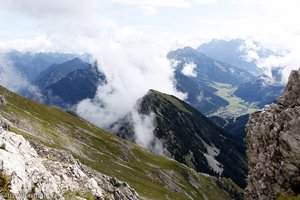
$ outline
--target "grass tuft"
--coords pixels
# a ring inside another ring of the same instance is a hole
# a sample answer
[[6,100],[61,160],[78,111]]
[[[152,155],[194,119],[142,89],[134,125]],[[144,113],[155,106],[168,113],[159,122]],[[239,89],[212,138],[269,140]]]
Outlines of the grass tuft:
[[16,197],[11,193],[9,188],[11,180],[11,176],[5,175],[1,170],[0,172],[0,194],[2,194],[2,195],[5,199],[12,200],[16,200]]

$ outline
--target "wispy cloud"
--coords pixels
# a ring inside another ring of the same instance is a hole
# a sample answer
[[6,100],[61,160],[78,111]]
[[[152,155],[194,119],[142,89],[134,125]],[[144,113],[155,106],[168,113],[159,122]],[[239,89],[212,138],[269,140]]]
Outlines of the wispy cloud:
[[14,50],[23,51],[21,52],[30,51],[40,52],[47,51],[53,47],[52,38],[45,35],[42,36],[38,36],[29,38],[9,38],[0,40],[0,50],[5,51]]
[[199,4],[212,4],[217,2],[217,0],[150,0],[152,1],[146,0],[112,0],[113,2],[126,5],[146,6],[157,7],[184,7],[182,8],[189,7],[194,3]]
[[164,149],[162,141],[161,141],[154,135],[154,131],[156,127],[155,118],[155,114],[153,113],[148,114],[150,115],[145,115],[138,113],[137,109],[134,109],[131,113],[131,118],[133,125],[135,136],[134,140],[136,141],[134,142],[148,149],[152,152],[159,155],[164,155],[164,152],[168,151]]
[[7,57],[2,54],[0,54],[0,84],[9,89],[13,91],[17,91],[22,88],[26,87],[28,84],[28,83],[24,77],[16,70],[13,64]]
[[126,115],[134,106],[137,100],[148,92],[149,89],[154,89],[171,94],[180,95],[174,87],[174,80],[173,67],[170,62],[166,57],[169,47],[163,42],[159,42],[160,39],[155,36],[150,34],[146,35],[138,30],[133,31],[134,30],[122,30],[125,32],[121,36],[105,43],[106,48],[94,49],[94,54],[99,61],[100,70],[106,75],[108,84],[99,86],[97,93],[94,99],[84,101],[79,104],[77,110],[81,115],[103,127],[106,127],[116,120]]
[[194,63],[192,62],[189,62],[185,63],[181,71],[183,75],[193,77],[197,77],[197,71],[196,73],[195,68],[198,66]]

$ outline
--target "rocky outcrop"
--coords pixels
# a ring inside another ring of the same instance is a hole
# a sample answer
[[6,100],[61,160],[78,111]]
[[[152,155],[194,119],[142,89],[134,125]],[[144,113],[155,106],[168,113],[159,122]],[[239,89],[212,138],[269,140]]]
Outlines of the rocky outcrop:
[[125,183],[120,182],[115,178],[106,176],[82,164],[71,155],[65,152],[46,147],[37,142],[30,143],[22,136],[0,128],[0,168],[1,176],[9,177],[8,193],[1,193],[4,198],[8,195],[12,195],[18,200],[28,199],[34,197],[34,199],[78,199],[92,197],[96,199],[108,199],[125,200],[138,199],[137,193]]
[[2,104],[6,104],[6,101],[4,97],[0,95],[0,106]]
[[6,120],[0,116],[0,129],[3,129],[9,131],[10,130],[10,126],[8,121],[7,123],[7,120]]
[[247,125],[247,134],[246,138],[247,142],[247,151],[249,167],[249,173],[247,181],[248,185],[246,189],[245,196],[246,200],[270,200],[275,199],[281,195],[296,195],[300,194],[300,69],[291,73],[288,84],[283,95],[277,99],[277,103],[266,106],[262,111],[252,114]]
[[244,196],[242,191],[241,191],[236,187],[232,185],[234,184],[229,184],[229,183],[224,181],[221,177],[213,177],[213,179],[218,186],[226,191],[227,194],[234,200],[244,200]]

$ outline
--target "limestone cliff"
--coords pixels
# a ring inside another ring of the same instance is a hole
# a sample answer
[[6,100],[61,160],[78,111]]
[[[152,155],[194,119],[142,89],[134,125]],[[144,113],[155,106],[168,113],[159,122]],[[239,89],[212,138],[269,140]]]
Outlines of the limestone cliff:
[[0,174],[1,184],[0,199],[18,199],[16,200],[31,199],[87,199],[91,198],[96,199],[138,199],[137,193],[125,183],[121,183],[117,179],[103,175],[82,164],[71,155],[65,152],[49,148],[44,146],[39,143],[33,141],[30,143],[22,136],[6,130],[3,122],[0,128]]
[[292,196],[300,195],[300,70],[296,70],[291,73],[288,84],[283,95],[278,98],[277,102],[267,106],[262,110],[251,115],[247,127],[247,134],[246,138],[247,146],[247,153],[249,166],[248,185],[245,194],[245,199],[250,200],[271,200],[283,195]]

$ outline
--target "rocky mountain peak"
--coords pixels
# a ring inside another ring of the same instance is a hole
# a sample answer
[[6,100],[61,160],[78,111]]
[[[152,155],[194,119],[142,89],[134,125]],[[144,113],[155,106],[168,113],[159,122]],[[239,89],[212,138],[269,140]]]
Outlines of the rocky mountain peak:
[[300,68],[299,70],[295,70],[291,72],[287,86],[285,90],[284,95],[278,98],[278,104],[280,104],[286,107],[290,107],[299,106],[300,104]]
[[248,184],[245,195],[245,199],[250,200],[254,199],[265,200],[270,200],[278,198],[280,196],[295,196],[300,194],[300,70],[296,70],[291,73],[288,84],[283,95],[279,97],[277,103],[266,106],[263,110],[252,114],[247,125],[247,152],[249,168],[249,173],[247,182]]

